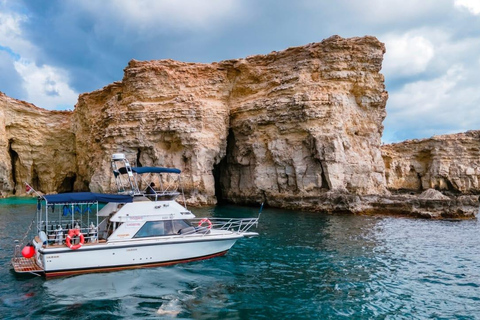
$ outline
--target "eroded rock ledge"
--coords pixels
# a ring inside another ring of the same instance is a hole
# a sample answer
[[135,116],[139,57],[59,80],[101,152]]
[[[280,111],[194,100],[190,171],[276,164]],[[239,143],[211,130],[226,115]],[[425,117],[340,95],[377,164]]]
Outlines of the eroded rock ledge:
[[[385,164],[385,175],[387,187],[396,197],[418,198],[424,201],[426,197],[431,201],[419,208],[417,212],[425,212],[420,216],[426,216],[430,214],[434,216],[465,217],[474,217],[478,212],[478,196],[480,192],[480,131],[476,130],[463,133],[435,136],[429,139],[413,140],[382,146],[382,154]],[[441,191],[444,199],[437,196],[433,198],[428,195],[418,197],[423,191],[433,189]]]
[[[213,64],[185,63],[172,60],[142,61],[131,60],[126,68],[122,81],[113,83],[97,91],[81,94],[73,112],[52,112],[0,95],[0,191],[3,195],[22,194],[24,181],[32,182],[37,189],[49,193],[75,190],[111,191],[113,176],[110,171],[109,156],[113,153],[125,152],[131,161],[143,166],[171,166],[181,169],[189,204],[215,204],[219,199],[244,205],[264,202],[272,206],[329,212],[412,214],[426,217],[425,212],[436,211],[431,217],[442,217],[453,211],[453,216],[472,216],[466,200],[462,202],[457,198],[425,200],[409,194],[419,194],[428,187],[450,191],[447,180],[443,182],[430,173],[431,178],[413,181],[414,175],[401,159],[404,153],[408,159],[418,158],[408,145],[380,147],[387,94],[380,71],[385,48],[375,37],[350,38],[350,40],[335,36],[321,42],[242,59],[223,61]],[[463,167],[449,171],[448,182],[467,172],[470,178],[458,177],[462,181],[452,185],[459,185],[458,192],[477,194],[479,184]],[[402,195],[390,195],[391,191],[408,191]],[[466,160],[463,166],[474,165]]]
[[439,190],[449,195],[468,194],[480,194],[479,180],[480,176],[480,131],[469,131],[464,133],[435,136],[429,139],[415,140],[409,140],[399,143],[382,146],[382,155],[384,159],[387,188],[392,191],[411,191],[417,193],[430,188]]

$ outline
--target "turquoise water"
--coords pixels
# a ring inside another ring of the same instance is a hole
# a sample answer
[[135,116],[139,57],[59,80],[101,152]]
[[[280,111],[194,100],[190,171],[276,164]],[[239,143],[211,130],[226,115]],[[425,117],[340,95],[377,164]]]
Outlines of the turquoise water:
[[[19,200],[1,201],[0,206],[0,279],[0,314],[2,319],[56,319],[60,318],[89,319],[332,319],[480,319],[480,246],[479,225],[478,221],[433,221],[386,217],[335,216],[264,208],[258,230],[260,237],[240,240],[225,257],[167,267],[85,275],[49,280],[38,278],[18,278],[11,272],[9,263],[13,250],[13,239],[21,239],[33,216],[34,202],[25,203]],[[258,208],[225,206],[193,210],[197,215],[250,217],[256,215]]]

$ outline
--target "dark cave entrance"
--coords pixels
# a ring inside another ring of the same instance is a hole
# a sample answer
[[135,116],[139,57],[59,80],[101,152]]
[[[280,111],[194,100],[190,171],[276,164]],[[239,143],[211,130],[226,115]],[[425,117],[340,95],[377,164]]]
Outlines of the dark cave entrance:
[[12,176],[13,188],[12,192],[14,196],[16,193],[17,178],[16,175],[16,164],[18,160],[19,159],[18,154],[12,147],[13,139],[10,139],[8,143],[8,150],[10,158],[12,171]]
[[235,140],[233,131],[230,129],[228,134],[227,141],[226,154],[221,160],[218,164],[214,164],[212,172],[214,178],[215,190],[215,196],[217,200],[217,204],[224,204],[228,203],[228,199],[226,197],[226,192],[225,192],[227,185],[226,181],[228,181],[229,174],[227,162],[229,157],[232,153],[235,146]]
[[31,181],[32,187],[37,190],[41,190],[40,181],[37,171],[35,167],[33,167],[33,169]]
[[140,148],[137,148],[136,163],[134,165],[138,167],[142,167],[143,166],[141,162],[140,162],[142,151]]
[[59,188],[58,192],[73,192],[74,190],[74,186],[76,179],[76,174],[71,175],[73,176],[68,176],[64,178]]
[[217,200],[217,204],[223,204],[227,201],[224,198],[223,191],[223,187],[221,181],[221,177],[223,172],[222,167],[224,167],[224,163],[226,162],[226,157],[224,157],[220,162],[219,164],[215,164],[212,171],[214,177],[215,191],[215,196]]

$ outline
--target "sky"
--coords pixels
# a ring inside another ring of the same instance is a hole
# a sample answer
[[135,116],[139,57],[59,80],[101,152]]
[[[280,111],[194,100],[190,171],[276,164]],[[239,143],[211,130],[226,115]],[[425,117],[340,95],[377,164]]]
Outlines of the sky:
[[321,41],[333,35],[349,38],[369,35],[377,37],[387,48],[381,72],[384,76],[389,97],[382,141],[388,143],[480,129],[480,0],[294,0],[82,0],[0,0],[0,91],[11,97],[29,102],[46,109],[58,110],[73,109],[79,94],[99,89],[123,78],[123,70],[131,59],[143,60],[172,59],[182,61],[207,63],[256,55]]

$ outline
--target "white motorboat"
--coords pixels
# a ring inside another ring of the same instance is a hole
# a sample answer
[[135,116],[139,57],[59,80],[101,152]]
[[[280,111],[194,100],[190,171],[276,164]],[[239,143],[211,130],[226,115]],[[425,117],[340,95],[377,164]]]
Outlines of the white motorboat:
[[113,154],[112,165],[118,194],[104,194],[87,192],[58,194],[39,196],[36,214],[30,229],[34,229],[33,239],[27,245],[17,242],[12,262],[15,272],[36,274],[50,277],[148,267],[162,266],[211,258],[224,255],[239,238],[257,236],[256,232],[250,232],[251,226],[257,226],[259,217],[242,219],[232,218],[196,218],[194,214],[175,199],[184,193],[180,185],[180,170],[171,168],[147,167],[131,167],[124,154]]

